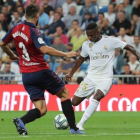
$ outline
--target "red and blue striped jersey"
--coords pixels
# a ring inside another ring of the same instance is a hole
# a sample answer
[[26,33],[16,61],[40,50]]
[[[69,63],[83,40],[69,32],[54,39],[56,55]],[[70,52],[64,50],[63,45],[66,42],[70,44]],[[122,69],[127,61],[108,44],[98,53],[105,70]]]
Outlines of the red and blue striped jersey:
[[18,24],[11,29],[9,31],[2,40],[3,42],[8,43],[14,40],[15,45],[19,56],[19,60],[20,72],[23,73],[29,73],[44,70],[49,68],[48,64],[46,63],[43,57],[43,53],[41,52],[39,48],[45,45],[46,45],[42,38],[42,36],[39,30],[35,25],[35,24],[25,21],[19,24]]

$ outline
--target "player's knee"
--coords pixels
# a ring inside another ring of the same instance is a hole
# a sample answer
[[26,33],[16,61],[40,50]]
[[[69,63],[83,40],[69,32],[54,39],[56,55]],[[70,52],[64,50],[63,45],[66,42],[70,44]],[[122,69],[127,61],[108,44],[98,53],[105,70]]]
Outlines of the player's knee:
[[94,99],[97,99],[95,100],[100,101],[104,96],[103,92],[101,90],[97,90],[96,95],[95,93]]
[[69,93],[67,89],[65,88],[57,95],[61,100],[61,101],[69,99]]
[[47,108],[43,108],[38,110],[40,110],[41,117],[42,116],[44,116],[47,112]]

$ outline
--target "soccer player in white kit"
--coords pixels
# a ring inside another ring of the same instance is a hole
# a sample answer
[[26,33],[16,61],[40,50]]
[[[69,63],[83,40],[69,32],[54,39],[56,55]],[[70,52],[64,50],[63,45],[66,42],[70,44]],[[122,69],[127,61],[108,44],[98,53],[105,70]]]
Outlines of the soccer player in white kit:
[[80,104],[85,98],[89,98],[94,92],[95,94],[89,105],[86,109],[80,121],[77,125],[77,126],[80,130],[84,130],[83,126],[84,124],[95,111],[97,108],[100,101],[109,91],[112,85],[113,77],[113,66],[115,55],[115,49],[125,49],[130,51],[136,56],[138,60],[140,60],[140,56],[138,52],[136,52],[134,48],[130,45],[127,44],[127,43],[120,40],[115,37],[109,36],[104,36],[99,33],[97,24],[95,23],[89,23],[86,28],[86,33],[88,37],[89,40],[85,41],[82,46],[82,50],[80,55],[79,57],[76,61],[70,73],[66,75],[65,79],[68,81],[71,81],[71,78],[75,72],[81,65],[84,61],[85,57],[89,56],[90,58],[90,63],[87,75],[81,83],[79,87],[75,93],[73,98],[72,101],[72,105],[76,106]]

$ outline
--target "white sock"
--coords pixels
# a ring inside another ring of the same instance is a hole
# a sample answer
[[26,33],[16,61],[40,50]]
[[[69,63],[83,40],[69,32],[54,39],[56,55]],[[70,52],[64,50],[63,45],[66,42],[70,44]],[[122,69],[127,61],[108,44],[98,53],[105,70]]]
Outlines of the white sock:
[[93,99],[91,99],[91,103],[89,105],[86,109],[79,123],[83,126],[84,124],[96,110],[98,106],[99,102],[97,100]]

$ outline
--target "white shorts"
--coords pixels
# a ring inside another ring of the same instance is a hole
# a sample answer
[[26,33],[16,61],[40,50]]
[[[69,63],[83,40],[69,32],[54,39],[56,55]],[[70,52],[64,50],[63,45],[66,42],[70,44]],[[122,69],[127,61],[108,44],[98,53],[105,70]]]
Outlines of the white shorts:
[[74,95],[79,97],[83,97],[90,98],[93,94],[93,93],[97,94],[96,93],[98,89],[101,90],[104,94],[105,95],[108,93],[112,85],[113,80],[111,79],[107,79],[93,80],[88,77],[85,77],[85,78],[81,83],[76,91]]

